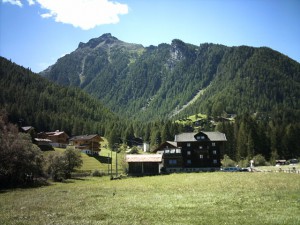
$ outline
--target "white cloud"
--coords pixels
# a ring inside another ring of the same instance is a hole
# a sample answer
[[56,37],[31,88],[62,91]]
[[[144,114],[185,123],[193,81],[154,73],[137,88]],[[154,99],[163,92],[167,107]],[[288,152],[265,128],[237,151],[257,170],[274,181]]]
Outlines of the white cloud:
[[27,0],[27,1],[30,6],[35,4],[34,0]]
[[42,16],[40,17],[45,18],[49,18],[53,16],[51,13],[45,13],[40,15]]
[[86,30],[91,29],[99,25],[108,24],[114,24],[119,22],[119,15],[126,14],[128,13],[128,5],[106,0],[46,0],[35,0],[35,2],[39,3],[43,9],[49,10],[47,12],[40,15],[45,18],[53,17],[57,23],[58,22],[74,25],[72,26],[76,27]]
[[[41,14],[41,18],[54,18],[56,22],[59,22],[72,25],[75,27],[79,27],[85,30],[91,29],[99,25],[108,24],[115,24],[119,22],[119,15],[128,14],[128,5],[119,3],[108,0],[27,0],[28,5],[31,6],[37,4],[39,4],[42,9],[46,10],[46,12]],[[23,5],[21,0],[2,0],[3,3],[8,3],[22,7]]]
[[2,0],[3,3],[9,3],[13,5],[18,5],[16,6],[22,7],[23,5],[20,0]]

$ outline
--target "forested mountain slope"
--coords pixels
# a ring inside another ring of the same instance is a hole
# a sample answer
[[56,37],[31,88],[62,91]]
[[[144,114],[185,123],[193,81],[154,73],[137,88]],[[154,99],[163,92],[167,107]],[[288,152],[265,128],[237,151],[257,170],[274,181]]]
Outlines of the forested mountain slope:
[[112,123],[117,121],[118,119],[113,113],[102,105],[99,100],[93,98],[78,88],[70,87],[63,87],[49,81],[14,63],[4,58],[0,57],[0,108],[6,111],[11,121],[24,126],[29,125],[34,126],[37,131],[51,131],[59,129],[64,130],[70,135],[93,133],[97,133],[104,135],[106,128]]
[[92,40],[85,44],[81,42],[75,51],[61,58],[53,65],[40,74],[60,84],[79,87],[100,99],[109,108],[120,115],[143,120],[150,120],[168,118],[175,116],[180,112],[187,115],[199,112],[215,115],[219,115],[223,112],[242,114],[240,113],[270,112],[280,108],[295,110],[300,108],[300,64],[284,55],[266,47],[258,48],[244,46],[236,47],[228,47],[221,45],[210,44],[192,45],[177,39],[173,40],[171,44],[161,44],[157,46],[142,47],[142,45],[125,43],[107,33]]

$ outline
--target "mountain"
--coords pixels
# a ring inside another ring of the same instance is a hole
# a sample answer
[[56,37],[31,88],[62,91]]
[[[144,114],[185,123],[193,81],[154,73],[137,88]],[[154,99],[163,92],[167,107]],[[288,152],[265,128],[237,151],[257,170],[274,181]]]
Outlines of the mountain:
[[28,125],[34,126],[37,131],[51,131],[59,129],[65,131],[70,135],[94,133],[104,134],[111,123],[118,121],[118,117],[101,104],[99,100],[92,97],[78,88],[70,87],[63,87],[48,80],[0,56],[0,114],[4,110],[8,115],[11,122],[18,123],[23,126]]
[[77,49],[71,53],[61,58],[53,65],[40,74],[45,77],[62,85],[79,87],[102,101],[111,110],[120,115],[145,121],[171,118],[179,114],[184,115],[195,114],[199,112],[217,116],[224,112],[237,114],[263,112],[267,113],[281,108],[295,110],[300,108],[300,64],[278,52],[266,47],[257,48],[245,46],[233,47],[206,43],[199,46],[189,44],[177,39],[173,40],[171,44],[161,44],[157,46],[142,47],[142,45],[123,42],[109,34],[105,34],[97,38],[92,39],[86,43],[80,43]]

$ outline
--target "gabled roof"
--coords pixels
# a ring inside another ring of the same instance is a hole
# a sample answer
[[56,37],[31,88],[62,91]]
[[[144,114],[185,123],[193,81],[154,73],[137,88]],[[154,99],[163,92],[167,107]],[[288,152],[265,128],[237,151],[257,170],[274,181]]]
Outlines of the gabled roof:
[[49,137],[59,136],[62,135],[62,134],[68,136],[66,137],[70,137],[63,131],[56,130],[56,131],[45,132],[41,132],[37,135],[45,135]]
[[196,132],[183,133],[176,135],[175,136],[175,142],[193,142],[198,141],[196,138],[197,135],[201,135],[202,134],[207,137],[210,141],[227,141],[225,134],[220,132],[202,132],[204,131],[196,133]]
[[52,141],[48,139],[35,138],[33,139],[37,142],[50,142],[48,143],[52,142]]
[[99,135],[95,134],[91,134],[93,135],[87,135],[75,136],[70,139],[71,141],[80,140],[89,140],[93,139],[93,138],[98,136],[100,139],[101,141],[102,139]]
[[156,152],[163,149],[168,148],[177,148],[177,142],[169,141],[167,141],[163,143],[154,150],[152,151],[155,152]]
[[35,128],[31,126],[25,126],[20,128],[25,132],[29,132],[28,131]]
[[218,132],[199,132],[202,133],[206,134],[208,138],[212,141],[227,141],[226,136],[225,134],[217,131]]
[[56,131],[54,132],[48,132],[46,133],[49,137],[54,136],[58,136],[64,134],[68,135],[63,131]]
[[137,154],[129,154],[131,155],[126,155],[126,162],[162,162],[162,155],[160,154],[145,154],[141,155]]

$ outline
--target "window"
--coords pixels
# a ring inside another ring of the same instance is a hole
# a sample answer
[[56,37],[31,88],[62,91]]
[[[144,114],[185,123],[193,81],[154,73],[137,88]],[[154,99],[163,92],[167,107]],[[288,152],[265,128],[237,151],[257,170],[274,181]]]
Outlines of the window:
[[191,151],[187,151],[187,155],[191,155]]
[[201,136],[196,136],[196,139],[199,140],[201,139]]
[[202,154],[199,155],[200,159],[203,159],[204,158]]
[[217,164],[218,162],[215,158],[213,161],[213,164]]
[[187,147],[191,147],[191,143],[187,143]]
[[204,140],[205,138],[205,136],[201,136],[201,139]]
[[216,143],[214,142],[212,142],[212,146],[216,146]]
[[187,164],[191,164],[191,160],[187,160]]
[[170,153],[170,150],[165,150],[166,155],[167,154]]
[[171,149],[170,152],[172,154],[174,154],[175,153],[175,149]]
[[199,149],[203,149],[203,146],[199,146]]
[[217,151],[215,150],[213,150],[213,154],[216,155],[217,153]]
[[176,153],[181,153],[181,149],[176,149]]
[[177,164],[177,160],[175,159],[170,159],[169,161],[169,165],[176,165]]

